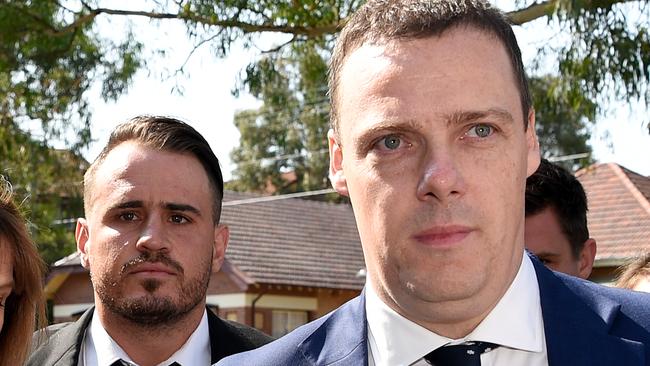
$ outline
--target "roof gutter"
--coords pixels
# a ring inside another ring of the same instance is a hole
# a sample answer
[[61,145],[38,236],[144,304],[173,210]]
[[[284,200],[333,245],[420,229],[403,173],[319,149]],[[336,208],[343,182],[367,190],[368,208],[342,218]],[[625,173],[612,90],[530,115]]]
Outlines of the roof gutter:
[[255,299],[254,298],[251,304],[251,318],[252,316],[251,322],[251,326],[255,328],[257,328],[255,322],[256,319],[255,316],[256,303],[265,295],[265,291],[264,290],[258,294]]

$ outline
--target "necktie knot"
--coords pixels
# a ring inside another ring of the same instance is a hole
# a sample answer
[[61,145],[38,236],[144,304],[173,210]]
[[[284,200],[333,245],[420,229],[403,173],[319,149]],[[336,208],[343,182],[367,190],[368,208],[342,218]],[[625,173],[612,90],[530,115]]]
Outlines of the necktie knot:
[[[110,365],[112,366],[133,366],[134,364],[124,360],[120,359],[117,360]],[[169,366],[182,366],[177,362],[172,362],[174,363],[169,364]]]
[[434,366],[480,366],[480,356],[485,353],[490,351],[500,346],[487,342],[466,342],[458,345],[449,345],[441,347],[427,354],[424,358],[428,363]]

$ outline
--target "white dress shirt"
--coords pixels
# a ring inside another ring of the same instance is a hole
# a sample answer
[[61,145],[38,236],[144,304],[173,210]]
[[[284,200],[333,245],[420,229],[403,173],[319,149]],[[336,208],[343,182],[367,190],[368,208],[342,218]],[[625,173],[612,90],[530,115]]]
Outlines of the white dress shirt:
[[[80,366],[109,366],[119,359],[126,361],[133,365],[136,365],[126,353],[111,337],[106,331],[102,324],[95,310],[90,324],[86,331],[81,351],[79,363]],[[211,349],[208,323],[206,310],[203,314],[202,318],[199,324],[183,346],[168,359],[158,364],[158,366],[167,366],[174,362],[176,362],[183,366],[206,365],[211,365]]]
[[368,332],[369,366],[424,366],[429,364],[422,358],[432,351],[447,344],[459,344],[468,341],[484,341],[501,345],[494,350],[481,355],[481,366],[505,365],[510,366],[548,366],[546,346],[537,277],[531,259],[524,253],[522,262],[513,282],[495,307],[471,333],[462,339],[451,339],[438,335],[398,314],[380,299],[370,284],[366,283],[366,307]]

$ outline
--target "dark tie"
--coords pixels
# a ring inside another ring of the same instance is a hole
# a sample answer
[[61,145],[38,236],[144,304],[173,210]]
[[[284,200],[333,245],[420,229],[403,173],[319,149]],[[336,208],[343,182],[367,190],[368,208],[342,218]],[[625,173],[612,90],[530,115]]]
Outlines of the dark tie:
[[424,358],[428,363],[434,366],[481,366],[480,358],[481,354],[488,352],[500,346],[486,342],[467,342],[462,344],[445,346],[439,348],[427,354]]
[[127,362],[121,359],[119,359],[111,364],[111,366],[129,366],[131,365]]
[[[119,359],[111,364],[111,366],[130,366],[131,364],[121,359]],[[170,366],[181,366],[179,363],[175,362],[174,362],[169,365]]]

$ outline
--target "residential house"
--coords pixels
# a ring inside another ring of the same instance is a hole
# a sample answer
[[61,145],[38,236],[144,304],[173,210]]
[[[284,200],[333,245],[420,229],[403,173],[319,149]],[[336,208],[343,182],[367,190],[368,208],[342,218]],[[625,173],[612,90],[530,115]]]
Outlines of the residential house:
[[588,225],[591,237],[595,238],[597,243],[597,254],[594,268],[590,279],[599,282],[609,284],[613,281],[616,275],[616,269],[627,261],[645,251],[650,251],[650,177],[643,176],[614,163],[603,163],[590,166],[577,172],[576,176],[585,188],[588,200]]

